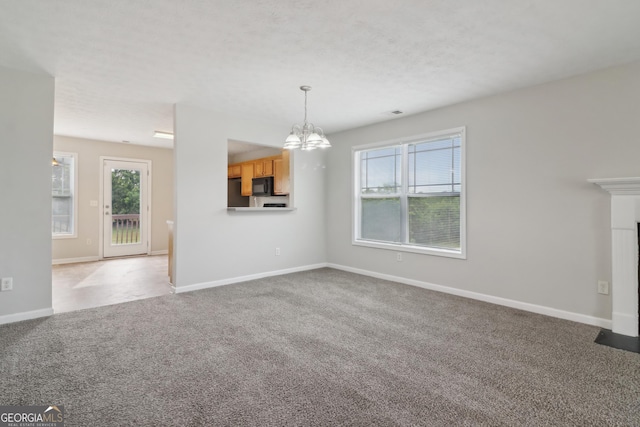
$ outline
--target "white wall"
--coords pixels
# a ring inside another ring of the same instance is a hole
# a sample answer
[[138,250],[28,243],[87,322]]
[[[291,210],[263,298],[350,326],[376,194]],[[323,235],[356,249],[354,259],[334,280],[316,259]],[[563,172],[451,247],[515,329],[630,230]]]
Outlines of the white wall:
[[0,170],[0,260],[0,277],[13,277],[14,290],[0,293],[0,323],[52,314],[51,283],[51,168],[53,127],[54,81],[53,77],[0,68],[0,137],[3,161]]
[[[227,207],[227,139],[238,140],[276,147],[282,146],[287,130],[279,126],[231,117],[178,103],[175,107],[175,219],[175,285],[178,292],[217,284],[230,279],[310,266],[326,261],[324,222],[324,152],[294,152],[292,174],[296,212],[228,212]],[[275,256],[275,247],[281,248],[281,256]]]
[[[360,269],[551,308],[584,316],[583,320],[612,318],[610,297],[596,294],[597,280],[611,280],[609,195],[586,180],[590,178],[640,176],[640,141],[636,130],[640,114],[640,63],[628,65],[457,105],[379,124],[331,135],[333,147],[327,157],[327,248],[329,262],[354,269]],[[468,259],[460,260],[405,252],[403,262],[397,262],[394,251],[351,246],[351,146],[451,128],[467,126],[467,215]]]
[[[151,160],[152,164],[151,253],[167,251],[168,247],[168,231],[166,221],[173,219],[173,150],[137,145],[83,139],[55,135],[53,143],[54,151],[73,152],[78,154],[78,215],[77,220],[78,234],[77,238],[54,239],[52,243],[53,258],[54,262],[64,262],[72,260],[95,259],[99,258],[100,217],[103,213],[102,209],[90,206],[90,200],[99,201],[101,164],[100,156]],[[86,243],[89,238],[91,243]]]

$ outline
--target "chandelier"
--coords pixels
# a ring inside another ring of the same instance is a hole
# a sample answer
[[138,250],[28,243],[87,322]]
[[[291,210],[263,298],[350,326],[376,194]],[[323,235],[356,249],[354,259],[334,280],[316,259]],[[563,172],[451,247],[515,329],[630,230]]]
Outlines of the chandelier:
[[321,128],[315,126],[311,123],[307,122],[307,93],[311,90],[311,86],[301,86],[300,88],[305,94],[305,109],[304,122],[302,125],[294,124],[288,137],[287,137],[283,148],[291,150],[299,148],[306,151],[318,148],[328,148],[332,146],[325,136]]

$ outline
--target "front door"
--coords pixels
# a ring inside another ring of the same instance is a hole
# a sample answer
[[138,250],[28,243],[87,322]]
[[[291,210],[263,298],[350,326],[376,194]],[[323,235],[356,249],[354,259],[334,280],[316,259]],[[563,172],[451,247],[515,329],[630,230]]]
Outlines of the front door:
[[104,258],[111,257],[148,254],[149,250],[148,239],[148,220],[149,216],[148,197],[149,168],[147,162],[141,162],[103,159],[103,233],[103,254]]

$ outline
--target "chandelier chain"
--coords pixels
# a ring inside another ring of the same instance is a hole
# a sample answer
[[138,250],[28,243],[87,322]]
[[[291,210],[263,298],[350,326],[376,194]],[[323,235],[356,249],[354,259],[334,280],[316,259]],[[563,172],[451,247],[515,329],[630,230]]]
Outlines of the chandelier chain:
[[308,91],[304,91],[305,95],[305,109],[304,122],[306,125],[307,121],[307,97]]

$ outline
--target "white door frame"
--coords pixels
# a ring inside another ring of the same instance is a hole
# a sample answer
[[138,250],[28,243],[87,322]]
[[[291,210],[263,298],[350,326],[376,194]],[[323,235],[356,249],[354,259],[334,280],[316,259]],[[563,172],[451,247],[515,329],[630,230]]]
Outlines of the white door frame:
[[146,231],[148,245],[146,255],[150,255],[152,238],[151,231],[152,207],[152,161],[147,159],[141,159],[127,158],[108,156],[99,156],[99,203],[99,259],[104,259],[104,200],[104,171],[105,161],[120,161],[142,163],[147,165],[148,176],[146,189],[147,201],[147,219]]

